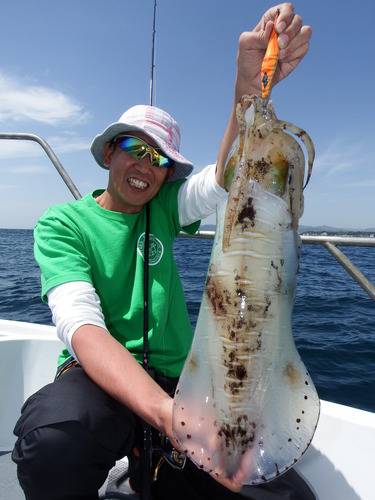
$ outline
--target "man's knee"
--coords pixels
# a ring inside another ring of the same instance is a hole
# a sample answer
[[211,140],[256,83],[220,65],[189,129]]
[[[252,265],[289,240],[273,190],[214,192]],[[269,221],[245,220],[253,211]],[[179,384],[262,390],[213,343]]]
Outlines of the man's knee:
[[85,492],[85,487],[92,491],[98,489],[104,481],[109,470],[115,463],[115,454],[99,445],[79,422],[65,422],[35,429],[17,440],[12,456],[13,461],[17,464],[19,481],[25,492],[30,492],[30,498],[38,498],[37,494],[39,490],[40,498],[44,498],[42,493],[59,488],[65,489],[62,483],[68,482],[75,492]]

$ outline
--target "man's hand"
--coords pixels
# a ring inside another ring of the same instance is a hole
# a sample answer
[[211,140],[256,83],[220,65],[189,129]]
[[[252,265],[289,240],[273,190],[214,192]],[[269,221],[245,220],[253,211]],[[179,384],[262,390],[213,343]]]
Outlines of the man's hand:
[[261,95],[261,79],[260,75],[261,67],[274,22],[277,16],[276,28],[280,50],[278,64],[273,80],[273,86],[287,76],[299,63],[307,53],[312,32],[311,27],[302,25],[302,18],[294,13],[294,6],[290,3],[284,3],[270,8],[264,15],[252,31],[241,33],[239,40],[237,62],[237,70],[234,101],[232,111],[221,144],[217,160],[216,181],[224,188],[224,172],[225,162],[231,146],[238,132],[238,128],[235,109],[237,104],[243,95]]
[[243,94],[260,94],[260,73],[262,62],[275,19],[277,18],[276,28],[280,50],[279,61],[273,81],[274,85],[287,76],[299,63],[307,53],[312,32],[311,27],[303,25],[301,17],[294,13],[294,6],[290,3],[283,3],[271,8],[264,14],[259,22],[252,31],[242,33],[239,39],[237,65],[237,73],[235,95],[236,104]]

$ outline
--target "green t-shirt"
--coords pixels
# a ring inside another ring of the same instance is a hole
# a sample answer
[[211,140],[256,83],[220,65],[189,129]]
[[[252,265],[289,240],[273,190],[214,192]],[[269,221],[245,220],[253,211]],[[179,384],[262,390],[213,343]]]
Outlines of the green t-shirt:
[[[52,207],[41,217],[35,228],[35,257],[41,269],[42,300],[46,302],[46,294],[53,287],[70,281],[86,281],[92,284],[99,296],[107,330],[141,362],[143,343],[143,249],[146,213],[144,209],[136,214],[127,214],[103,209],[94,199],[104,190],[98,190],[78,201]],[[150,365],[167,376],[174,377],[179,376],[191,344],[192,332],[182,288],[173,254],[173,241],[181,229],[178,218],[177,195],[183,180],[164,184],[157,195],[150,203],[151,215],[149,259],[149,333]],[[199,227],[199,221],[182,229],[193,234]],[[65,349],[58,360],[60,365],[70,354]]]

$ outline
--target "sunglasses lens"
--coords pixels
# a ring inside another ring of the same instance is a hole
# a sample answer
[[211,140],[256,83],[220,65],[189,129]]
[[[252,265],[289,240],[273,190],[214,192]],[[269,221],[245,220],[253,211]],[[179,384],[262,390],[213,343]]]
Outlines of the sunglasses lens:
[[144,158],[147,154],[150,155],[151,162],[153,166],[167,168],[173,166],[174,162],[169,158],[162,155],[154,148],[143,141],[135,137],[128,136],[124,136],[119,140],[118,144],[120,149],[131,155],[134,159],[140,159]]
[[159,165],[162,167],[166,168],[171,167],[174,165],[174,161],[167,157],[166,157],[159,155]]
[[141,159],[146,152],[146,144],[136,138],[130,137],[122,137],[118,143],[120,149],[126,152],[136,159]]

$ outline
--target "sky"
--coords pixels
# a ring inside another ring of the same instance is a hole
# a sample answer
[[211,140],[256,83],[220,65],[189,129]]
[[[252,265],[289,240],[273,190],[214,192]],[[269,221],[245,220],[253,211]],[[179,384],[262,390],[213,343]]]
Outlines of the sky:
[[[0,131],[33,133],[42,137],[50,144],[81,193],[85,194],[107,184],[107,173],[96,164],[89,150],[92,139],[132,105],[149,102],[149,93],[153,0],[66,0],[62,2],[41,0],[21,0],[2,4],[0,39]],[[316,157],[312,178],[305,192],[305,210],[301,223],[307,225],[325,225],[360,229],[375,226],[375,131],[374,120],[375,2],[371,0],[311,1],[294,1],[295,10],[314,31],[309,53],[293,73],[273,89],[272,97],[277,116],[306,129],[315,143]],[[158,0],[156,46],[155,104],[170,112],[180,124],[182,135],[181,152],[194,163],[196,171],[214,162],[232,105],[238,36],[256,25],[263,12],[275,4],[261,0]],[[72,200],[72,196],[40,147],[34,143],[2,140],[0,144],[0,228],[32,228],[40,215],[51,205]],[[204,223],[215,223],[213,215]]]

